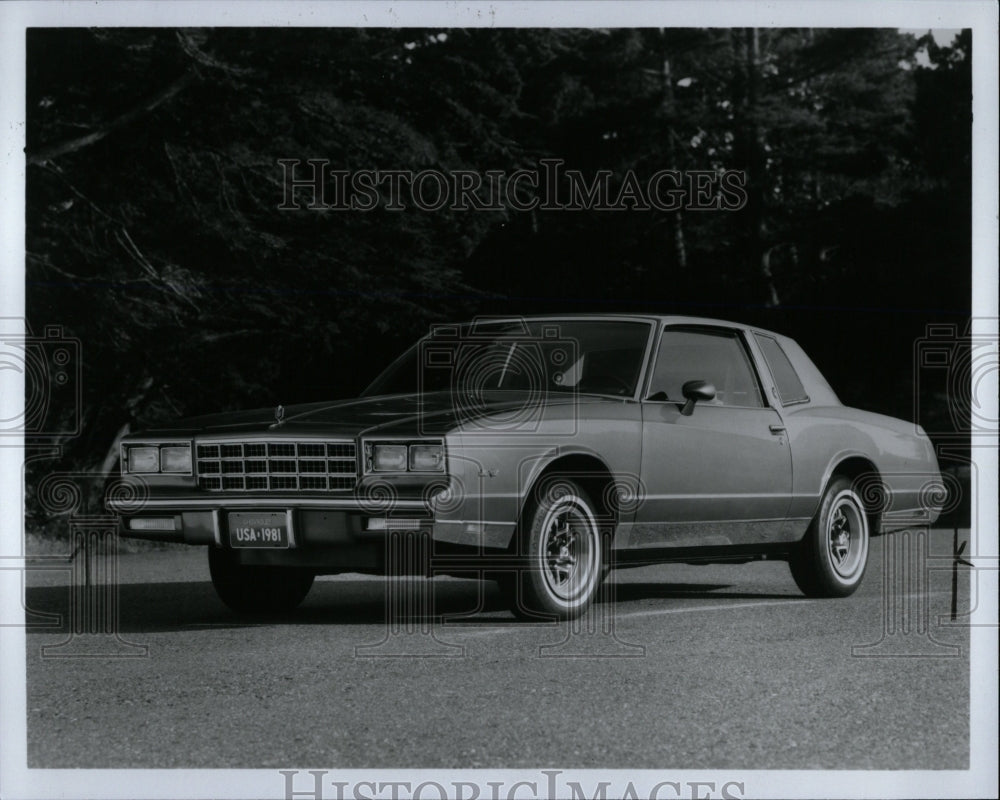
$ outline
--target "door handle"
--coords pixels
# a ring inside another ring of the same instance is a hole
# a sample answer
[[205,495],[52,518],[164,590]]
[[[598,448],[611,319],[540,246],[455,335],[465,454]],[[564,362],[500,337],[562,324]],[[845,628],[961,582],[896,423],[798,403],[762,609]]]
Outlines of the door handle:
[[781,425],[772,424],[769,427],[770,432],[775,435],[781,435],[786,433],[786,428]]

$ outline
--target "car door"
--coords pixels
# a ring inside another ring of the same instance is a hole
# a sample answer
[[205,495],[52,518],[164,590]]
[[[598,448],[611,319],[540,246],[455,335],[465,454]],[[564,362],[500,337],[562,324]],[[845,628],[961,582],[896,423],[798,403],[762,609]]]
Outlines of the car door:
[[[663,328],[642,405],[642,436],[641,477],[645,494],[625,544],[626,548],[749,545],[779,541],[788,534],[784,519],[790,504],[792,483],[790,450],[779,413],[768,404],[747,346],[740,331],[722,327],[674,325]],[[714,399],[698,401],[689,416],[682,413],[685,401],[681,387],[691,380],[707,381],[715,387]]]

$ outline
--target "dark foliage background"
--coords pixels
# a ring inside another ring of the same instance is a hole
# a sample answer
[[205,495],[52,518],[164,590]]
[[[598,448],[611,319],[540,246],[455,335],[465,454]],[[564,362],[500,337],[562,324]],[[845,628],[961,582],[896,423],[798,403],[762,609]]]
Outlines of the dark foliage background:
[[[28,32],[27,137],[27,310],[33,332],[56,323],[82,342],[82,434],[59,439],[60,455],[29,468],[29,513],[36,513],[30,488],[40,469],[110,469],[117,437],[129,426],[185,414],[353,395],[433,321],[496,313],[591,310],[677,312],[750,321],[797,337],[848,404],[913,419],[944,439],[962,427],[947,410],[946,385],[919,380],[913,347],[930,323],[966,324],[971,303],[971,33],[963,32],[948,48],[889,29],[395,30],[387,29],[33,29]],[[282,158],[323,158],[339,169],[515,170],[551,156],[587,174],[610,168],[615,187],[627,171],[741,169],[748,173],[750,202],[741,212],[640,212],[282,211]],[[74,413],[68,396],[50,411],[49,429]]]

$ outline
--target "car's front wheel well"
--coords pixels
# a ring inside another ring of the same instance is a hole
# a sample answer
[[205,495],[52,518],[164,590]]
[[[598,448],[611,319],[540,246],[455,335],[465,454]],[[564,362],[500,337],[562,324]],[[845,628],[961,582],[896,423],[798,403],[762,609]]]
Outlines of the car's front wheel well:
[[831,473],[828,483],[839,476],[850,480],[852,489],[858,494],[865,509],[871,533],[875,535],[879,532],[882,515],[887,507],[889,497],[887,488],[881,475],[873,462],[861,456],[853,456],[845,459],[836,464]]
[[618,522],[623,502],[621,489],[628,489],[617,481],[605,463],[595,456],[584,454],[571,454],[555,459],[540,472],[521,500],[519,519],[523,520],[530,512],[534,504],[554,482],[561,478],[571,480],[585,491],[600,525],[608,530],[612,537]]

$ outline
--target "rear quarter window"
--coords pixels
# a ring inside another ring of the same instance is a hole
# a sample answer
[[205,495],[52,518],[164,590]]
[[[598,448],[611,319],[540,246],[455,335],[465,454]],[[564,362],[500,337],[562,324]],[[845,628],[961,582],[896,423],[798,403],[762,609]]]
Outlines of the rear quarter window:
[[809,397],[799,377],[787,356],[775,338],[761,334],[755,334],[756,340],[762,351],[776,385],[782,405],[809,401]]

